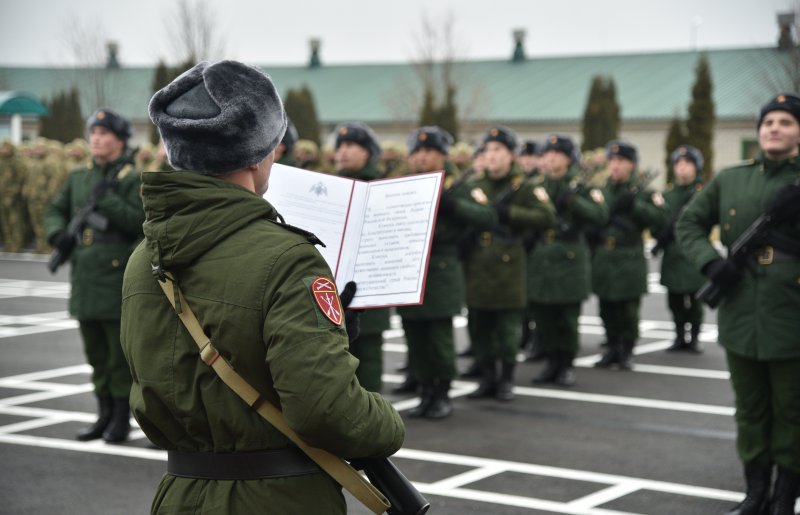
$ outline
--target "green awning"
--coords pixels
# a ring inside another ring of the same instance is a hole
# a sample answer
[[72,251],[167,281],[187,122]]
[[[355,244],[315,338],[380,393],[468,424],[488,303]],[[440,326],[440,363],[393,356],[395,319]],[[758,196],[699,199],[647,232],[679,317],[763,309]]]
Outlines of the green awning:
[[43,116],[48,114],[47,108],[34,96],[26,93],[15,91],[0,91],[0,114],[12,115],[14,114]]

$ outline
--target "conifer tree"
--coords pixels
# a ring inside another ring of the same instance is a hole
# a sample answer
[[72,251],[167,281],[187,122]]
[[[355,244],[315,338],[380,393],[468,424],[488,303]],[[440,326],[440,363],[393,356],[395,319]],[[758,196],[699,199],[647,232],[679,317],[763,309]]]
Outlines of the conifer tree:
[[615,87],[613,79],[600,76],[595,76],[592,81],[582,123],[583,140],[580,148],[585,151],[604,146],[610,140],[617,139],[620,127],[620,110],[617,103]]
[[713,91],[710,69],[706,55],[701,55],[697,63],[695,83],[692,88],[692,99],[688,111],[688,118],[686,123],[687,133],[686,142],[700,150],[704,157],[704,181],[710,180],[713,174],[713,133],[715,121],[715,108],[712,95]]
[[42,118],[39,132],[42,137],[59,141],[63,143],[68,143],[74,139],[84,137],[83,120],[80,109],[80,103],[77,88],[73,87],[68,91],[63,91],[56,94],[46,104],[49,114]]
[[293,122],[298,133],[299,139],[307,139],[313,141],[318,144],[320,143],[320,126],[316,111],[313,95],[308,86],[304,84],[299,90],[290,88],[287,93],[284,100],[284,105],[287,115]]

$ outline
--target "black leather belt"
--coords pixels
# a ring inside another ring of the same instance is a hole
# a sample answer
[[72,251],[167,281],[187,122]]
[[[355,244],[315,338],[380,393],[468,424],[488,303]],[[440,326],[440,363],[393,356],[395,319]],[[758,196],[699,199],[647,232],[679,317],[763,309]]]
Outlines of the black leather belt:
[[281,449],[259,452],[237,453],[186,453],[175,451],[168,451],[168,459],[167,472],[172,475],[196,479],[223,480],[251,480],[306,475],[321,472],[320,467],[301,451],[296,449]]

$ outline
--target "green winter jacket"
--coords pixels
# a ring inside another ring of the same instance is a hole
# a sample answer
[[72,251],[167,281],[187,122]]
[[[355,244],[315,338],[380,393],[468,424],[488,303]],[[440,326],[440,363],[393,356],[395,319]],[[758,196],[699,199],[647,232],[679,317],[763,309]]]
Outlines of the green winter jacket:
[[[79,320],[119,320],[120,316],[123,273],[133,248],[142,235],[142,224],[145,218],[140,195],[140,173],[134,170],[131,165],[125,165],[117,175],[118,183],[97,202],[97,213],[107,218],[109,223],[108,230],[104,232],[88,227],[82,232],[80,243],[75,247],[71,256],[71,293],[69,303],[70,315]],[[79,168],[73,171],[60,191],[47,207],[45,218],[45,230],[48,240],[67,227],[71,220],[87,203],[95,187],[120,161],[114,161],[102,167],[93,163],[89,168]]]
[[535,188],[530,181],[526,181],[515,163],[510,171],[504,178],[494,179],[486,175],[470,183],[471,195],[496,209],[498,204],[507,204],[509,217],[507,223],[499,223],[491,230],[479,232],[471,243],[466,260],[467,292],[467,305],[471,308],[486,310],[505,310],[522,309],[527,303],[526,279],[527,255],[523,240],[532,232],[543,231],[553,226],[555,211],[544,190]]
[[[221,179],[184,171],[144,173],[142,192],[147,219],[144,225],[145,239],[130,258],[123,287],[122,344],[134,381],[130,397],[132,412],[150,440],[168,451],[232,453],[290,448],[290,441],[253,411],[199,359],[197,347],[173,311],[151,271],[153,264],[175,274],[182,293],[219,351],[252,386],[281,409],[289,425],[309,444],[346,458],[390,456],[403,444],[404,426],[397,412],[380,395],[363,390],[355,376],[357,361],[349,352],[346,330],[325,317],[310,291],[310,282],[319,277],[331,278],[330,270],[305,233],[297,233],[276,222],[276,210],[256,194]],[[166,514],[341,514],[347,511],[339,486],[324,473],[300,476],[246,481],[197,480],[164,475],[153,505],[153,513]]]
[[[684,294],[693,294],[705,283],[706,279],[699,271],[682,250],[673,234],[673,238],[663,250],[660,281],[671,293]],[[702,190],[703,182],[699,179],[689,184],[681,186],[677,185],[670,185],[663,194],[664,204],[663,208],[667,214],[664,225],[658,230],[675,230],[673,223],[677,221],[678,216],[696,193]]]
[[587,298],[591,292],[591,258],[589,248],[583,233],[586,226],[591,223],[604,224],[608,218],[608,209],[598,191],[593,191],[579,184],[575,169],[560,179],[544,178],[541,184],[556,205],[557,211],[555,227],[542,233],[528,257],[527,266],[528,300],[534,302],[544,304],[561,304],[581,302]]
[[619,183],[609,180],[602,191],[606,203],[611,211],[618,197],[627,190],[636,194],[632,210],[627,213],[609,213],[609,218],[604,230],[604,239],[595,250],[592,260],[592,287],[595,294],[601,299],[611,301],[625,301],[635,299],[647,293],[647,270],[643,247],[642,232],[647,228],[663,224],[665,213],[653,204],[650,192],[640,191],[634,171],[628,181]]
[[[752,269],[745,272],[743,278],[721,302],[718,313],[719,341],[727,350],[743,357],[760,360],[798,359],[800,353],[800,258],[759,264],[754,255],[751,263]],[[772,202],[778,190],[790,183],[800,180],[800,156],[777,162],[761,157],[722,171],[700,192],[696,194],[678,221],[677,236],[682,249],[690,258],[698,271],[720,256],[708,240],[708,235],[714,225],[719,224],[721,244],[729,248],[734,242]],[[776,228],[778,232],[795,241],[800,241],[800,222],[784,224]]]

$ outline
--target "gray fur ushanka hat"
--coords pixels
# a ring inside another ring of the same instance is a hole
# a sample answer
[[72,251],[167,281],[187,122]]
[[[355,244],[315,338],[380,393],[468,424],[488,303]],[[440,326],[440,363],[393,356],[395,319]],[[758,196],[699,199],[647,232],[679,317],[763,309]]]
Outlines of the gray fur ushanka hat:
[[207,175],[223,175],[260,162],[279,144],[286,130],[287,118],[280,98],[270,78],[259,69],[236,61],[222,61],[212,64],[203,61],[182,74],[167,86],[155,93],[149,104],[149,117],[158,128],[165,145],[169,162],[176,169],[194,171]]

